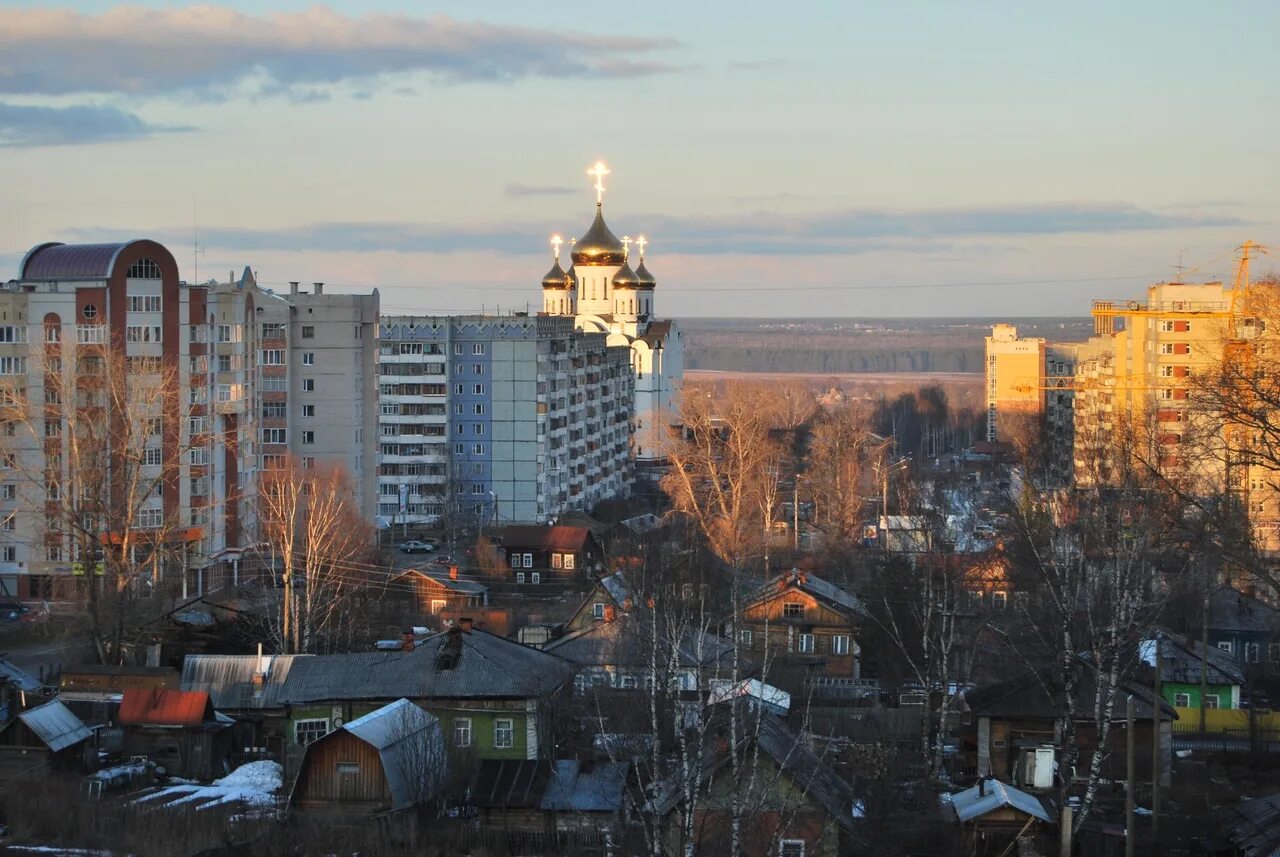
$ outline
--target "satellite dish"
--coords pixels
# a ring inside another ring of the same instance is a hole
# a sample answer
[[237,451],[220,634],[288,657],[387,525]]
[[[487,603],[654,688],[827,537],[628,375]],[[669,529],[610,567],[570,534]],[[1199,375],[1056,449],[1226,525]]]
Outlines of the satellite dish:
[[335,729],[340,728],[344,725],[344,718],[340,717],[335,717],[337,718],[333,718],[333,724]]

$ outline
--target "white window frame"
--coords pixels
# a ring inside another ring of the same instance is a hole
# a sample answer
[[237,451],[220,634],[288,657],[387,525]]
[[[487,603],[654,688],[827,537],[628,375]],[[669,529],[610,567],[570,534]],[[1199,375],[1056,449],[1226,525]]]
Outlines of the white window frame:
[[838,634],[831,637],[831,653],[834,655],[848,655],[851,649],[850,644],[851,640],[850,635]]
[[605,615],[605,604],[602,602],[595,602],[593,605],[592,614],[594,619],[602,620]]
[[517,584],[524,584],[526,581],[526,575],[524,571],[520,571],[516,573],[516,580]]
[[798,645],[798,652],[802,654],[816,654],[816,636],[812,633],[803,632],[799,634]]
[[563,570],[574,570],[576,561],[574,553],[565,553],[563,556]]
[[556,569],[562,569],[562,554],[558,553],[551,553],[551,568]]
[[[329,718],[308,718],[295,721],[294,726],[294,736],[295,744],[305,747],[328,734],[331,730]],[[308,733],[319,733],[305,742],[301,739],[304,731]],[[316,724],[322,724],[323,732],[316,728]],[[311,727],[304,730],[304,726]]]
[[[805,857],[806,851],[806,843],[804,840],[790,839],[782,839],[779,843],[778,857]],[[798,854],[794,849],[798,846]],[[788,852],[788,847],[794,850]]]
[[1190,708],[1190,693],[1174,693],[1174,706],[1181,708]]
[[470,748],[473,744],[473,722],[471,717],[455,717],[453,721],[453,746],[459,748]]
[[307,366],[315,366],[315,352],[304,352],[302,355],[302,365]]
[[[515,731],[513,718],[495,718],[494,725],[493,745],[495,750],[507,750],[514,749],[514,739]],[[500,736],[504,731],[506,735],[506,741],[500,741]]]
[[1210,710],[1218,710],[1221,706],[1221,700],[1219,694],[1215,693],[1206,693],[1204,696],[1204,708]]
[[541,577],[540,573],[535,571],[536,572],[532,572],[530,576],[532,584],[536,585],[541,583]]

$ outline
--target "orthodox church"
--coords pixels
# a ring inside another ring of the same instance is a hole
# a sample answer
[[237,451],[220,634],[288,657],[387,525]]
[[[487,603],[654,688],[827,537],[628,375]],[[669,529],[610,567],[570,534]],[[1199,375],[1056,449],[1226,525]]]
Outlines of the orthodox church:
[[[573,316],[579,330],[607,333],[607,344],[629,346],[635,382],[635,449],[637,461],[651,463],[661,457],[663,429],[676,422],[683,376],[683,339],[675,321],[655,319],[655,279],[646,267],[644,254],[647,242],[643,235],[634,240],[625,234],[620,240],[605,223],[602,210],[603,178],[610,171],[599,162],[587,172],[596,179],[597,205],[593,222],[585,234],[571,241],[571,264],[566,272],[560,262],[561,237],[557,235],[551,239],[555,260],[551,269],[542,279],[543,315]],[[630,247],[634,243],[637,248],[637,265],[631,267]]]

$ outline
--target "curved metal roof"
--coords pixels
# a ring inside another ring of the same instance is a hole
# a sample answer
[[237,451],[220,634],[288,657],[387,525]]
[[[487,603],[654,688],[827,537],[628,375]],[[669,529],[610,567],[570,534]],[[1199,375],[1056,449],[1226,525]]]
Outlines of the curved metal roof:
[[132,242],[69,245],[53,242],[40,245],[32,249],[23,260],[19,273],[19,279],[42,280],[101,279],[108,277],[119,253]]

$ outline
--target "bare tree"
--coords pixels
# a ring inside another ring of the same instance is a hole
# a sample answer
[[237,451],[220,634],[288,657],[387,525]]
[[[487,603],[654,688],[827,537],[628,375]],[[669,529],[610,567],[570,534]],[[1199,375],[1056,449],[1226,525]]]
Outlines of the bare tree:
[[827,534],[838,543],[846,545],[857,538],[864,514],[863,496],[868,486],[868,473],[882,463],[887,443],[872,431],[871,415],[866,408],[856,403],[848,403],[825,409],[814,422],[807,467],[817,513]]
[[368,582],[362,578],[372,550],[372,533],[358,512],[349,475],[341,466],[328,463],[309,468],[291,455],[280,464],[263,472],[258,493],[258,519],[261,537],[281,566],[283,593],[276,632],[283,652],[311,653],[318,648],[322,636],[334,630],[350,600]]

